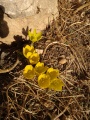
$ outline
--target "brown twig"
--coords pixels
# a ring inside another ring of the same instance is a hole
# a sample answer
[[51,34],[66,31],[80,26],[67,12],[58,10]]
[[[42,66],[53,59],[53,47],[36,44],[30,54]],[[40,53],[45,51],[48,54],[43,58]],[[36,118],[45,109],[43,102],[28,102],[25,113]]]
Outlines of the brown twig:
[[9,68],[5,69],[0,69],[0,75],[2,73],[6,73],[12,71],[19,63],[20,62],[18,58],[17,59],[13,66]]
[[81,6],[74,11],[74,15],[75,14],[79,11],[88,6],[90,6],[90,2],[87,3]]

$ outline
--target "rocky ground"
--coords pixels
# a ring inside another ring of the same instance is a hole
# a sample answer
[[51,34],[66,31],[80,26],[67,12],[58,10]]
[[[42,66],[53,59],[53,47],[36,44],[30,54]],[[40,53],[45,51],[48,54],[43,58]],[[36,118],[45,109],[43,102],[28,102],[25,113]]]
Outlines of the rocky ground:
[[35,48],[39,50],[43,50],[43,53],[41,55],[41,59],[47,66],[57,68],[60,70],[60,76],[63,81],[65,86],[61,92],[56,92],[51,90],[47,90],[40,89],[37,84],[37,80],[28,81],[23,77],[22,72],[23,69],[27,63],[27,62],[21,53],[22,53],[22,49],[24,45],[29,43],[29,40],[26,39],[27,33],[27,29],[23,29],[23,37],[18,34],[14,37],[15,41],[10,45],[3,43],[0,44],[0,51],[1,59],[0,69],[6,69],[11,67],[16,62],[17,58],[17,52],[20,61],[18,65],[11,71],[4,73],[0,73],[0,110],[0,120],[7,120],[89,120],[90,118],[90,4],[89,0],[82,2],[74,2],[59,0],[58,3],[59,17],[55,20],[42,31],[44,37],[39,42],[35,43]]
[[[22,33],[23,29],[26,29],[28,25],[29,29],[35,29],[36,27],[37,31],[41,31],[41,30],[45,29],[46,25],[49,23],[58,16],[58,11],[57,7],[58,5],[57,0],[51,0],[53,1],[49,0],[49,1],[47,0],[43,2],[42,0],[21,0],[17,1],[17,0],[12,1],[10,0],[11,1],[5,0],[6,1],[0,0],[0,17],[1,15],[0,22],[0,35],[1,33],[0,37],[1,41],[2,41],[7,44],[12,44],[10,43],[14,41],[14,40],[13,36],[16,35],[22,35],[20,36],[24,37]],[[4,12],[4,14],[2,13]],[[3,12],[2,11],[3,9]]]

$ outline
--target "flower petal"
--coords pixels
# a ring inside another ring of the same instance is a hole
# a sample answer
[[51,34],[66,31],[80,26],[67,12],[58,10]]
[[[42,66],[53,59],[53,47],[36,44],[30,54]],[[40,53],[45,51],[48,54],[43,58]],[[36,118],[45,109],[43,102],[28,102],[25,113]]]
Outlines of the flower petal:
[[39,41],[42,37],[41,31],[40,33],[38,33],[36,37],[37,37],[37,41]]
[[63,81],[57,78],[53,80],[49,87],[51,89],[57,91],[62,91],[62,87],[64,86],[64,83],[62,82]]
[[32,52],[28,52],[26,56],[28,59],[30,58],[33,53]]
[[50,79],[49,75],[43,74],[41,74],[38,78],[38,83],[40,87],[40,88],[45,89],[43,88],[48,88],[50,84]]
[[29,60],[31,64],[37,64],[39,62],[40,58],[39,54],[35,52],[35,53],[32,54]]
[[33,32],[29,31],[28,30],[28,34],[30,41],[34,42],[32,43],[39,41],[42,37],[42,36],[41,32],[37,33],[36,34],[36,30],[35,28]]
[[26,65],[26,66],[23,71],[23,74],[25,78],[30,79],[34,77],[35,73],[35,71],[32,65]]
[[34,52],[34,47],[33,46],[25,45],[27,46],[23,47],[23,54],[27,59],[27,53],[30,52]]
[[39,75],[45,72],[47,72],[45,71],[49,68],[43,65],[45,64],[41,62],[38,62],[35,67],[35,71],[37,75]]
[[57,69],[50,68],[47,70],[47,74],[50,75],[51,79],[53,79],[59,76],[59,70]]

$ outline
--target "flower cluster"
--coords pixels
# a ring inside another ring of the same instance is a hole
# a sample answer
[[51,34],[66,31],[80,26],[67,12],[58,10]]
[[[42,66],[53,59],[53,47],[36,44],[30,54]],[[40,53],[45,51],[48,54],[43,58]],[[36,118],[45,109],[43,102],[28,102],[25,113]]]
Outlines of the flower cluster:
[[[57,69],[51,68],[47,68],[49,67],[45,66],[43,62],[40,62],[40,57],[38,53],[36,51],[33,45],[25,45],[27,46],[23,47],[23,54],[28,60],[30,64],[28,66],[27,64],[23,71],[23,74],[26,79],[31,79],[35,76],[37,76],[38,80],[38,84],[42,89],[47,88],[57,91],[61,91],[62,90],[62,86],[64,86],[64,84],[60,78],[59,80],[59,70]],[[33,43],[40,40],[42,36],[41,37],[41,33],[36,33],[36,31],[35,29],[33,33],[29,31],[28,34],[29,38]]]
[[34,46],[25,45],[27,46],[23,47],[23,55],[28,59],[31,64],[37,64],[35,63],[39,62],[40,58],[39,54],[34,50]]

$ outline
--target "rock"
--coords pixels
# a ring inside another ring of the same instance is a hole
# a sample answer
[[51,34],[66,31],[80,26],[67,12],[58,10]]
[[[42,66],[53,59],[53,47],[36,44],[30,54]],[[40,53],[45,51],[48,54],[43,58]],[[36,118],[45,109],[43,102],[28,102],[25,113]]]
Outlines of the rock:
[[9,15],[10,17],[14,18],[20,16],[24,16],[30,14],[28,15],[33,15],[36,11],[36,4],[38,3],[35,3],[35,0],[0,0],[0,5],[2,5],[5,9],[5,13]]
[[48,24],[48,22],[50,22],[55,18],[58,16],[58,11],[57,7],[58,5],[57,0],[44,0],[46,1],[42,0],[18,0],[18,3],[17,0],[0,0],[0,4],[4,9],[6,14],[4,14],[4,16],[3,20],[0,24],[1,24],[0,27],[0,33],[3,35],[0,35],[0,41],[5,42],[3,43],[9,44],[14,41],[14,40],[13,36],[16,35],[20,35],[24,37],[22,34],[22,30],[23,28],[26,29],[28,25],[29,29],[35,29],[39,31],[44,30]]
[[21,16],[25,16],[23,17],[27,16],[30,16],[35,15],[40,12],[42,11],[46,11],[46,13],[50,13],[55,14],[57,11],[57,7],[56,9],[57,5],[57,0],[0,0],[0,5],[4,7],[5,9],[5,13],[9,15],[8,16],[12,17],[10,18],[15,18]]
[[63,64],[62,65],[67,63],[67,60],[64,58],[60,60],[59,63],[59,64]]

